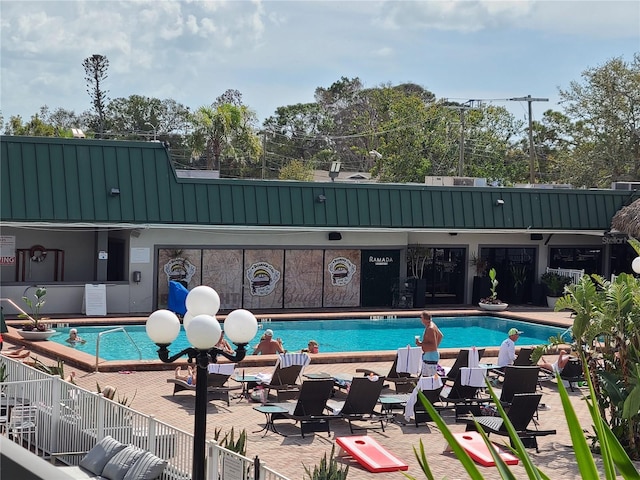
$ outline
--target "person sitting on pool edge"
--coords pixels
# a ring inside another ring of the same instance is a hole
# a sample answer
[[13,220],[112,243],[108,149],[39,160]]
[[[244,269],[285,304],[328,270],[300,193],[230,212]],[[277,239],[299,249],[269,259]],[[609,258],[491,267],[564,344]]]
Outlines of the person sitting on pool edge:
[[254,355],[263,354],[263,355],[268,354],[284,353],[284,349],[282,345],[282,340],[279,338],[275,340],[273,338],[273,332],[271,329],[267,329],[264,334],[259,343],[256,347],[253,353]]
[[69,330],[69,336],[66,340],[66,342],[72,345],[76,345],[74,344],[79,343],[83,344],[87,341],[83,339],[79,336],[78,337],[77,329],[73,328]]
[[234,352],[231,346],[228,342],[224,337],[224,332],[221,332],[221,335],[219,340],[215,347],[227,353],[233,354]]
[[500,347],[499,352],[497,363],[498,367],[504,367],[510,365],[512,365],[516,358],[515,343],[523,332],[515,328],[511,328],[508,332],[508,337],[502,342]]

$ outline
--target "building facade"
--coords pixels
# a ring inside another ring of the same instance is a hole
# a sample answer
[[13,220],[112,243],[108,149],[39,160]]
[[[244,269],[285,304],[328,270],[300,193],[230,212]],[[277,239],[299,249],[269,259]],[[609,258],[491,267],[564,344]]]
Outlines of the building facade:
[[[368,307],[392,308],[475,303],[483,291],[474,279],[493,266],[498,272],[500,297],[511,303],[540,303],[538,280],[546,267],[576,268],[606,276],[627,270],[634,255],[623,236],[610,232],[611,217],[638,197],[636,191],[438,186],[419,184],[391,184],[210,179],[184,175],[173,168],[168,151],[161,143],[3,136],[1,140],[1,296],[17,303],[37,285],[49,288],[45,314],[73,315],[91,310],[92,286],[102,286],[100,302],[108,314],[146,314],[167,304],[168,280],[178,280],[189,288],[206,283],[220,293],[223,311],[241,307],[257,311]],[[5,313],[15,313],[5,303]]]

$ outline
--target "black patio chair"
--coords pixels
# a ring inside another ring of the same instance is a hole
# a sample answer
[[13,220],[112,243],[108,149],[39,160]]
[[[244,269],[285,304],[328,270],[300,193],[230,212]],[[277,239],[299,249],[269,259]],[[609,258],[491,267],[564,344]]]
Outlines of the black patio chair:
[[[545,430],[529,429],[528,426],[534,419],[542,395],[537,393],[514,394],[510,407],[507,410],[507,416],[526,448],[535,448],[539,452],[537,437],[556,434],[556,430]],[[492,433],[504,436],[509,436],[502,417],[490,416],[475,416],[465,418],[464,421],[467,425],[466,430],[471,431],[477,430],[474,420],[488,435]],[[513,442],[511,444],[513,448]]]
[[[412,391],[414,386],[418,379],[417,377],[405,372],[397,372],[398,355],[396,354],[392,365],[387,375],[384,375],[385,379],[394,384],[396,392],[401,393],[408,393]],[[381,378],[383,375],[372,370],[364,368],[357,368],[356,373],[363,373],[365,377],[371,375],[375,375]]]
[[274,413],[272,416],[272,421],[284,419],[289,419],[300,423],[301,435],[304,438],[306,432],[311,432],[326,431],[330,437],[330,422],[331,416],[324,413],[327,402],[331,395],[333,390],[333,379],[324,379],[322,380],[305,380],[302,384],[296,403],[290,402],[284,402],[272,404],[288,411],[283,413]]
[[[468,359],[469,349],[460,349],[452,367],[446,372],[445,380],[455,381],[455,380],[461,367],[468,367]],[[484,347],[479,349],[477,349],[479,361],[483,356],[485,351]]]
[[329,400],[327,403],[327,409],[333,413],[335,418],[342,418],[348,421],[351,433],[353,433],[353,421],[361,421],[379,418],[382,431],[384,431],[383,416],[379,415],[374,411],[381,393],[385,379],[382,377],[372,381],[369,377],[354,377],[347,395],[344,401]]

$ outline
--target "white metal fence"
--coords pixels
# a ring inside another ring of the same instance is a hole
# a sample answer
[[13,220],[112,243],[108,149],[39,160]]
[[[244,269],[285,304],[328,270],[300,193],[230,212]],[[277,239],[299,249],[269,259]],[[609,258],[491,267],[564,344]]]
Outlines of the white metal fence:
[[[29,440],[29,444],[36,446],[36,452],[46,458],[54,458],[70,465],[77,465],[84,454],[105,436],[109,435],[123,443],[138,446],[167,461],[168,465],[161,478],[165,480],[191,480],[193,441],[192,435],[125,406],[79,387],[12,359],[0,356],[0,363],[5,365],[7,378],[5,382],[0,382],[0,426],[2,432],[21,442]],[[256,473],[253,460],[221,447],[211,440],[207,449],[207,480],[219,480],[224,478],[224,468],[231,469],[242,474],[241,480],[289,480],[261,464]],[[36,429],[27,438],[11,435],[10,424],[11,409],[25,406],[36,407]]]
[[555,269],[547,267],[546,269],[547,273],[555,273],[559,275],[569,277],[572,279],[572,283],[576,284],[580,282],[580,280],[584,274],[584,269],[580,270],[574,269],[569,269],[557,268]]

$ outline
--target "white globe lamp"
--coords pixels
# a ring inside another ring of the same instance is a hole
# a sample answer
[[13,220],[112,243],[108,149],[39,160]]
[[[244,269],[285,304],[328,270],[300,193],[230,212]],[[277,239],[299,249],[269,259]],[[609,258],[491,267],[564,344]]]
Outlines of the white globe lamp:
[[242,344],[247,343],[253,339],[257,333],[258,327],[257,321],[255,317],[250,311],[243,309],[238,309],[229,313],[224,322],[225,333],[232,342],[236,344]]
[[148,318],[145,326],[146,328],[146,333],[153,342],[159,345],[169,345],[178,337],[180,329],[180,322],[177,316],[172,311],[163,309],[153,312]]
[[187,310],[194,316],[201,314],[214,315],[217,313],[220,307],[220,299],[218,293],[212,288],[208,286],[202,285],[194,288],[188,293],[185,302]]
[[636,274],[640,274],[640,256],[638,257],[636,257],[632,262],[632,269]]
[[185,330],[186,331],[191,321],[194,317],[194,316],[191,312],[187,310],[184,315],[183,318],[183,326]]
[[189,342],[192,346],[199,350],[208,350],[214,347],[218,342],[221,336],[222,329],[216,318],[210,315],[201,314],[193,317],[186,330],[186,335]]

